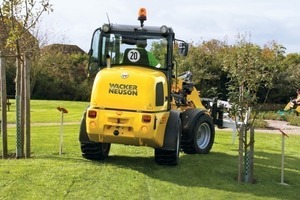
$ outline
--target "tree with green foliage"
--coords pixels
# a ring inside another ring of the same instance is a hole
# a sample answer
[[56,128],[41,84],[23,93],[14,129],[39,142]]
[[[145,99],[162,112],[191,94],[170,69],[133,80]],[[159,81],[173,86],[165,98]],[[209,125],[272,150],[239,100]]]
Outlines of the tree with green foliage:
[[44,99],[67,100],[88,100],[90,92],[92,86],[91,82],[87,78],[87,74],[86,69],[88,58],[88,54],[74,53],[67,54],[57,50],[52,51],[44,51],[39,61],[40,70],[36,78],[36,82],[35,86],[33,90],[32,97],[36,99]]
[[[16,157],[19,158],[24,156],[24,140],[26,139],[26,157],[30,157],[30,125],[29,127],[30,119],[30,85],[28,64],[28,60],[26,61],[27,56],[34,57],[38,51],[38,47],[37,40],[31,37],[30,31],[35,27],[39,19],[44,12],[52,12],[52,7],[48,0],[3,0],[0,6],[0,18],[1,44],[0,49],[6,49],[5,53],[16,58],[16,92],[15,96],[16,100],[16,116],[17,129],[16,134],[17,144]],[[25,127],[26,129],[26,138],[24,136]],[[27,81],[25,78],[26,75]]]
[[218,63],[219,60],[214,56],[218,55],[209,48],[208,48],[205,44],[205,43],[200,46],[195,45],[191,44],[189,49],[189,53],[186,59],[184,59],[180,66],[181,66],[181,71],[185,71],[190,70],[193,74],[193,80],[195,84],[199,86],[198,89],[201,90],[202,94],[203,94],[205,89],[206,84],[204,84],[208,81],[212,81],[218,79],[218,74],[214,73],[215,69],[221,66]]
[[[248,41],[246,35],[239,35],[237,43],[233,46],[228,48],[225,57],[224,64],[223,62],[224,69],[228,74],[230,80],[227,85],[228,91],[229,91],[228,96],[232,105],[231,113],[233,118],[236,119],[236,126],[238,127],[239,137],[239,168],[238,181],[254,182],[253,171],[250,170],[253,169],[253,162],[254,133],[253,124],[260,107],[258,93],[261,88],[263,88],[267,90],[264,98],[267,99],[270,90],[274,84],[274,79],[282,66],[283,55],[284,53],[284,48],[274,42],[271,46],[267,46],[263,49],[256,45]],[[250,139],[247,133],[250,129]],[[253,110],[255,111],[253,115]]]
[[49,2],[49,0],[43,0],[39,1],[33,0],[4,0],[0,6],[0,18],[2,30],[1,31],[4,39],[3,43],[5,48],[10,50],[10,52],[15,52],[17,57],[21,57],[21,53],[31,53],[36,50],[36,44],[32,44],[33,40],[29,36],[30,32],[37,24],[41,16],[44,12],[48,12],[48,13],[53,11],[52,6]]
[[[281,71],[278,78],[275,86],[277,94],[279,95],[278,99],[285,102],[286,103],[289,99],[288,97],[294,98],[296,95],[296,89],[300,89],[300,54],[298,53],[292,53],[287,55],[283,61],[284,65],[284,67]],[[283,99],[280,99],[282,96],[287,98]]]

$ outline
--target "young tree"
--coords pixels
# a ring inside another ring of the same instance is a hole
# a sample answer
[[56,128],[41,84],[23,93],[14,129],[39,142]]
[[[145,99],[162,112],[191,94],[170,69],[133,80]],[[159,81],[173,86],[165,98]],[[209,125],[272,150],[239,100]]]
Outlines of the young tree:
[[[26,59],[24,55],[29,54],[34,57],[34,53],[37,52],[38,46],[37,41],[31,37],[30,30],[33,29],[44,12],[52,12],[52,7],[48,0],[4,0],[0,6],[0,29],[2,33],[0,49],[6,49],[8,53],[15,56],[16,60],[16,92],[15,99],[16,97],[17,123],[17,145],[16,158],[23,157],[24,143],[24,129],[25,117],[26,119],[26,124],[29,124],[29,116],[30,118],[29,109],[29,99],[30,95],[27,91],[31,89],[24,90],[26,85],[29,81],[25,81],[24,78],[26,73],[21,73],[30,69],[24,69]],[[26,148],[26,157],[30,157],[30,127],[26,125]],[[25,114],[24,110],[28,111]],[[25,96],[27,97],[25,103]]]
[[[239,135],[239,168],[238,181],[252,182],[254,181],[253,174],[253,162],[254,134],[254,129],[253,124],[260,106],[258,104],[258,92],[261,88],[265,88],[268,90],[265,95],[265,99],[267,99],[269,91],[273,86],[274,78],[276,75],[282,64],[284,50],[282,46],[275,43],[262,49],[257,45],[253,44],[247,40],[247,36],[239,34],[237,43],[228,49],[224,62],[224,70],[227,72],[230,79],[229,83],[227,87],[229,92],[228,96],[232,105],[232,116],[236,119]],[[247,134],[247,133],[250,129],[250,142]],[[243,166],[244,160],[248,161]],[[250,111],[255,111],[254,114]]]

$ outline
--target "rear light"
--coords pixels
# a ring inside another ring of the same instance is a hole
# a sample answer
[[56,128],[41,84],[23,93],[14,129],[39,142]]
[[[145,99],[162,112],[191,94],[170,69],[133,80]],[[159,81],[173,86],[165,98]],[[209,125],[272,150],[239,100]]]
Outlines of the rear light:
[[97,112],[93,110],[89,110],[91,111],[88,111],[88,117],[91,118],[96,118],[97,116]]
[[145,123],[150,123],[151,121],[151,115],[143,115],[142,118],[142,122]]
[[147,132],[147,128],[148,127],[144,126],[140,129],[144,132]]
[[96,123],[93,121],[90,122],[90,127],[95,128],[96,127]]

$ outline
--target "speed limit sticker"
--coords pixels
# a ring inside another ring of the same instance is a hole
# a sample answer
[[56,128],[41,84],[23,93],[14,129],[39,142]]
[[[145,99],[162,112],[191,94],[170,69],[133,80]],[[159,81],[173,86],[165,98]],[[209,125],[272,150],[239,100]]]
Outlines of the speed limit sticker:
[[129,61],[133,62],[137,62],[140,58],[140,54],[139,51],[135,50],[130,50],[127,55]]

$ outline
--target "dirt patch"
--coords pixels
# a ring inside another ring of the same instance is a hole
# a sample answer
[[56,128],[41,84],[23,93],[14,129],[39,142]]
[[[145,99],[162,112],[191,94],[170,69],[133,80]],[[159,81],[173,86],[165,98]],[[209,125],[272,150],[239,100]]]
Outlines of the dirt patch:
[[299,134],[300,136],[300,127],[298,126],[289,125],[288,122],[284,121],[272,120],[265,120],[268,124],[267,129],[257,129],[257,131],[266,132],[282,133],[278,130],[278,129],[282,130],[284,133],[289,134]]
[[[289,125],[288,122],[284,121],[272,120],[265,120],[268,124],[267,128],[257,128],[256,127],[255,132],[272,133],[277,134],[281,134],[281,131],[280,133],[279,129],[285,133],[285,134],[290,135],[288,134],[300,135],[300,126],[297,126]],[[221,129],[216,128],[216,130],[221,130],[232,131],[232,129],[231,128],[227,128]]]

